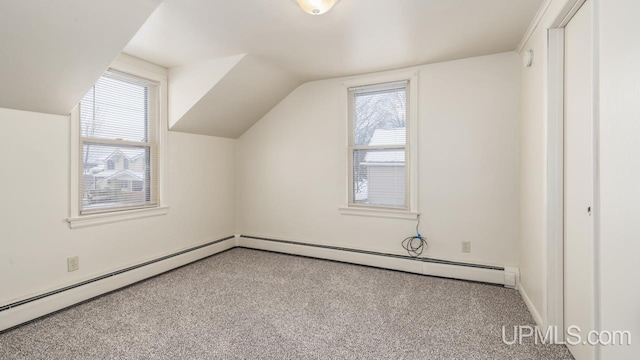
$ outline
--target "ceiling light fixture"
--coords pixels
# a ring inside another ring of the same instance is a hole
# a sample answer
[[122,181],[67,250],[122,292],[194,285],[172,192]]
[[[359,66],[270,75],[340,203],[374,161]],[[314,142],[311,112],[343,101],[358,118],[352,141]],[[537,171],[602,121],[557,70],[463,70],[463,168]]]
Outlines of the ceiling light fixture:
[[331,10],[331,8],[337,4],[339,0],[296,0],[296,1],[300,8],[309,14],[314,15],[321,15]]

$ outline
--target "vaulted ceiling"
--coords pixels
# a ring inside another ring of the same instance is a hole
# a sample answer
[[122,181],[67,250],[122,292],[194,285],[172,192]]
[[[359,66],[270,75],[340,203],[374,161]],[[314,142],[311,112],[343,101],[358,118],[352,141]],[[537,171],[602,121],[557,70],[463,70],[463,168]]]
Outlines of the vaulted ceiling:
[[[211,89],[178,118],[170,116],[173,130],[231,137],[239,136],[256,122],[297,86],[307,81],[383,70],[515,50],[542,0],[392,0],[342,0],[327,15],[311,16],[300,10],[294,0],[265,1],[261,0],[230,1],[226,0],[165,0],[126,47],[125,52],[167,67],[178,67],[186,71],[190,66],[202,68],[202,63],[208,62],[213,69],[216,65],[212,60],[246,54],[223,78],[211,83]],[[182,81],[181,74],[170,74],[170,81]]]
[[249,128],[298,85],[311,80],[357,74],[514,50],[543,0],[341,0],[327,15],[311,16],[301,11],[293,0],[163,0],[137,0],[86,1],[82,0],[6,0],[0,4],[0,83],[0,107],[67,114],[120,51],[169,68],[169,120],[172,130],[236,138]]
[[74,0],[1,0],[0,5],[0,107],[56,114],[68,114],[122,50],[162,0],[120,0],[98,1]]

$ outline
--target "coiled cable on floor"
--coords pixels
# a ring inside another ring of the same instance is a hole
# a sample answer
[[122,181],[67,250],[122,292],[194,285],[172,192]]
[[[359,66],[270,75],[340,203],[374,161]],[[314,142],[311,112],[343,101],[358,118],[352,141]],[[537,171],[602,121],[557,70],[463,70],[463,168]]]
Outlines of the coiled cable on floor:
[[419,257],[428,246],[426,239],[421,235],[419,231],[420,219],[420,213],[417,217],[416,231],[416,235],[405,238],[402,242],[402,246],[408,253],[412,257]]

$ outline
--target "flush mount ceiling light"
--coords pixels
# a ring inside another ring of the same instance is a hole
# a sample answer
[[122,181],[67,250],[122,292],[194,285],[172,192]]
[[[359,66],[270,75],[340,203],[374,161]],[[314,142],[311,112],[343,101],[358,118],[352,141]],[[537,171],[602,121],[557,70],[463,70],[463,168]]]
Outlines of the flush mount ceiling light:
[[295,0],[302,10],[303,10],[309,14],[314,15],[321,15],[329,11],[339,0]]

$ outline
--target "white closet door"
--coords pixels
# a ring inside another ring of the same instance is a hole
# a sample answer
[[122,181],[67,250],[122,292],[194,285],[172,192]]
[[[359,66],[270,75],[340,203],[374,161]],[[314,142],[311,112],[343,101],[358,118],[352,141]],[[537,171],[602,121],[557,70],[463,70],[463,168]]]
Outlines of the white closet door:
[[[565,140],[565,204],[564,315],[565,329],[574,326],[579,327],[582,340],[586,340],[586,336],[594,327],[594,232],[593,219],[594,167],[593,124],[593,26],[591,1],[587,1],[565,27]],[[594,359],[595,349],[592,345],[569,345],[569,349],[577,360]],[[576,340],[570,336],[567,340]]]

